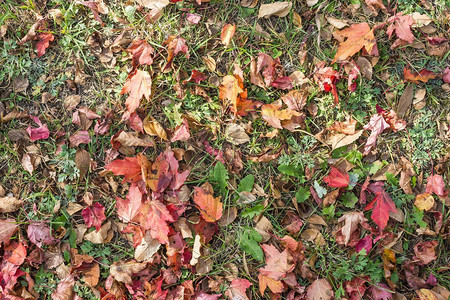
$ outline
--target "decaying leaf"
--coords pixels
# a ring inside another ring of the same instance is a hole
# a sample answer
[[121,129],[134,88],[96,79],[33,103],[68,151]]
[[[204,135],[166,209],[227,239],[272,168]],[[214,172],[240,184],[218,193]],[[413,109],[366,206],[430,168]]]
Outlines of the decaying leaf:
[[222,45],[223,43],[226,48],[230,44],[231,40],[234,35],[236,29],[236,25],[232,24],[226,24],[223,28],[221,33],[221,37]]
[[268,18],[271,16],[285,17],[289,12],[291,10],[292,4],[291,2],[273,2],[275,3],[263,4],[261,5],[258,14],[258,18]]

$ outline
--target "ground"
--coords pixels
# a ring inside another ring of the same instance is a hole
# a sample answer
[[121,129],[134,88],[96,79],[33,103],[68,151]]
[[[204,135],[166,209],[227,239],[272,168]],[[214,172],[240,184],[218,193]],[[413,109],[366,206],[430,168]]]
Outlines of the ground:
[[187,1],[137,0],[122,1],[4,0],[0,5],[0,196],[0,289],[3,299],[415,299],[447,299],[450,294],[449,142],[450,134],[450,5],[449,1],[315,0],[286,2],[262,1]]

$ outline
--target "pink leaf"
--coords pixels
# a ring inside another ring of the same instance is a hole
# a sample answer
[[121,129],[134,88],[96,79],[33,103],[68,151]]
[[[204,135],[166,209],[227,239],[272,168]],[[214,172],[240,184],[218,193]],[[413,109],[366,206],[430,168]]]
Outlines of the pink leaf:
[[32,116],[30,114],[30,118],[40,127],[36,128],[31,128],[31,126],[29,126],[26,130],[30,137],[31,141],[33,141],[33,142],[37,140],[46,139],[49,137],[49,130],[46,124],[42,125],[42,124],[38,117]]
[[91,140],[88,131],[79,131],[73,135],[69,138],[71,148],[72,147],[76,147],[80,144],[88,144]]
[[98,202],[96,202],[96,203],[90,206],[89,206],[82,210],[82,215],[85,222],[88,227],[96,226],[95,227],[98,232],[99,231],[101,227],[102,222],[106,220],[105,211],[105,209],[103,205]]
[[171,142],[180,141],[187,141],[190,137],[189,127],[188,123],[186,119],[183,119],[183,123],[175,128],[175,130],[171,139]]
[[371,149],[375,146],[378,135],[382,133],[385,129],[390,128],[390,126],[385,120],[382,114],[374,114],[371,118],[368,124],[366,124],[363,128],[366,130],[371,130],[371,133],[366,143],[365,148],[364,155],[365,155],[369,154]]
[[201,16],[197,14],[193,13],[187,13],[186,16],[186,20],[191,23],[196,24],[201,20]]
[[441,197],[444,197],[446,193],[445,190],[445,184],[444,180],[442,176],[435,174],[437,175],[432,175],[427,178],[426,192],[431,194],[432,193],[433,193]]
[[45,223],[41,222],[33,222],[28,226],[27,231],[27,235],[30,241],[38,247],[41,248],[43,244],[48,245],[52,245],[57,240],[51,235],[49,226]]
[[133,220],[138,214],[142,207],[142,198],[143,194],[136,183],[132,183],[129,189],[129,193],[127,195],[125,200],[120,198],[116,197],[116,201],[117,213],[121,220],[127,223]]

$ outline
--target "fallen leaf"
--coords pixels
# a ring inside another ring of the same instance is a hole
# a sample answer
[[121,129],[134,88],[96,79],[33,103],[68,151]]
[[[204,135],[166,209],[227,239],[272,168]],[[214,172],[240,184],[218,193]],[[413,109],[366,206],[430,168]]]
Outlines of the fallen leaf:
[[185,54],[187,59],[189,59],[189,52],[188,48],[186,44],[186,40],[180,36],[170,35],[163,44],[163,46],[167,46],[168,55],[167,59],[167,63],[165,67],[164,66],[164,70],[171,68],[171,67],[173,60],[177,54],[181,52]]
[[308,97],[308,92],[301,90],[293,90],[288,93],[282,96],[281,99],[288,107],[288,108],[299,112],[303,109],[306,104]]
[[416,73],[412,73],[410,69],[406,66],[403,71],[404,79],[409,82],[411,82],[417,84],[418,84],[420,80],[422,82],[427,84],[428,80],[436,78],[437,76],[434,72],[424,69]]
[[147,265],[147,263],[143,262],[142,263],[134,261],[135,260],[131,260],[126,262],[124,261],[117,261],[112,264],[109,268],[110,269],[110,273],[116,281],[121,282],[128,284],[132,284],[132,280],[131,276],[143,270]]
[[414,246],[415,259],[421,260],[420,261],[420,263],[424,265],[429,263],[437,259],[436,253],[435,249],[438,244],[438,241],[434,240],[432,241],[428,241],[419,243]]
[[288,15],[292,7],[292,3],[290,2],[274,2],[276,3],[262,4],[260,7],[258,15],[258,18],[268,18],[272,16],[284,17]]
[[409,110],[411,106],[413,99],[414,86],[410,84],[406,87],[401,96],[398,104],[397,111],[397,112],[400,118],[404,117]]
[[186,20],[191,23],[194,24],[198,24],[201,19],[201,16],[197,14],[193,13],[187,13],[186,16]]
[[348,212],[338,219],[338,222],[344,222],[344,226],[340,229],[345,238],[344,241],[344,245],[348,245],[351,236],[361,223],[366,224],[368,220],[365,218],[363,212]]
[[332,165],[331,170],[327,176],[323,178],[323,181],[327,183],[330,187],[339,187],[339,188],[343,187],[347,187],[349,183],[349,177],[348,173],[333,166]]
[[364,155],[365,155],[369,154],[371,149],[375,146],[378,135],[382,133],[385,129],[390,128],[390,126],[385,120],[382,114],[373,114],[370,119],[369,123],[364,126],[365,131],[366,130],[371,130],[371,133],[365,145],[364,151]]
[[97,231],[95,230],[88,233],[84,236],[84,240],[86,240],[92,243],[97,244],[101,244],[109,242],[113,237],[114,233],[112,228],[111,230],[112,223],[108,220],[101,226],[100,230]]
[[273,292],[271,293],[280,294],[284,291],[284,286],[282,282],[280,281],[275,280],[267,276],[265,276],[261,274],[258,275],[259,285],[259,289],[262,296],[264,296],[264,292],[267,287]]
[[397,210],[395,204],[392,200],[388,193],[383,189],[384,183],[382,182],[375,182],[377,183],[370,184],[368,188],[371,191],[376,195],[372,202],[367,205],[364,209],[366,211],[372,209],[371,219],[377,224],[380,230],[384,230],[386,226],[389,219],[389,212],[397,213]]
[[226,24],[223,28],[221,34],[221,39],[222,45],[223,43],[225,47],[228,47],[231,41],[231,40],[235,33],[236,27],[236,25],[232,24]]
[[42,245],[50,245],[57,241],[54,239],[50,232],[50,227],[46,224],[42,222],[32,222],[32,223],[28,225],[27,231],[27,235],[30,241],[31,242],[37,246],[38,248],[42,248]]
[[59,282],[54,291],[51,295],[51,299],[58,300],[70,300],[74,299],[73,294],[73,287],[75,284],[74,274],[69,274]]
[[201,253],[201,248],[202,244],[201,241],[201,237],[200,235],[196,235],[194,241],[192,252],[192,257],[189,263],[190,265],[195,266],[198,262],[199,257],[200,259]]
[[185,84],[189,82],[193,82],[198,84],[199,83],[204,80],[208,78],[207,77],[205,74],[194,69],[191,74],[190,78],[186,80],[183,81],[183,84]]
[[4,197],[0,197],[0,213],[11,213],[17,211],[22,205],[23,201],[13,196],[8,196]]
[[136,183],[132,183],[129,189],[129,193],[127,195],[125,200],[124,200],[116,196],[116,201],[117,213],[120,219],[126,223],[130,222],[137,216],[141,209],[143,204],[142,199],[143,194]]
[[170,229],[167,222],[174,222],[174,219],[167,208],[165,204],[158,200],[154,199],[153,200],[146,202],[142,208],[139,215],[139,222],[145,229],[149,231],[151,236],[156,239],[163,244],[168,244],[169,242],[168,236]]
[[90,136],[88,131],[79,131],[73,135],[69,137],[70,145],[72,147],[76,147],[81,144],[89,144],[91,140]]
[[135,250],[134,257],[138,262],[144,262],[150,260],[157,252],[160,248],[161,244],[160,243],[157,239],[152,238],[150,232],[149,234],[148,230],[145,236],[142,240],[141,244],[138,245]]
[[138,4],[143,6],[152,10],[161,10],[171,3],[170,2],[169,0],[136,0],[136,1]]
[[53,41],[54,39],[54,35],[51,33],[42,33],[40,34],[39,35],[39,40],[36,46],[38,57],[40,57],[44,55],[46,50],[49,46],[50,45],[50,41]]
[[105,211],[105,207],[101,204],[98,201],[94,204],[89,206],[84,209],[83,208],[82,215],[84,220],[87,226],[90,227],[95,226],[96,230],[99,231],[104,220],[105,221],[106,220]]
[[369,61],[369,60],[363,57],[358,57],[358,58],[356,61],[356,62],[360,69],[361,74],[367,79],[370,80],[372,79],[373,69],[372,65]]
[[18,225],[14,219],[6,219],[4,220],[0,219],[0,229],[1,227],[0,234],[0,244],[3,243],[3,246],[8,245],[10,241],[10,238],[14,235],[18,228]]
[[326,16],[326,18],[327,22],[337,29],[341,29],[347,26],[349,26],[348,22],[345,20],[338,19],[330,16]]
[[13,81],[13,89],[15,93],[25,92],[29,85],[29,81],[28,78],[15,77]]
[[342,36],[348,38],[344,41],[339,44],[338,50],[332,62],[333,64],[337,61],[342,61],[354,55],[364,47],[366,51],[370,53],[372,49],[376,44],[376,40],[373,31],[367,23],[358,23],[338,32]]
[[245,130],[241,125],[234,123],[227,125],[227,126],[225,130],[225,136],[228,141],[234,145],[239,145],[250,141],[250,138],[245,131]]
[[329,130],[336,131],[347,135],[351,135],[355,134],[355,130],[357,122],[356,120],[350,117],[345,121],[335,121],[333,125],[327,128]]
[[231,300],[249,300],[248,295],[247,297],[246,291],[251,285],[252,287],[252,283],[246,279],[242,279],[238,278],[239,279],[233,279],[233,280],[230,285],[228,290],[224,294]]
[[371,292],[372,298],[370,299],[377,300],[391,300],[393,299],[392,294],[393,296],[393,293],[386,284],[382,283],[377,283],[379,284],[372,285],[369,290],[370,294]]
[[238,110],[237,105],[237,100],[240,93],[243,93],[243,89],[240,87],[239,83],[238,78],[232,75],[226,75],[223,79],[221,84],[219,88],[219,99],[223,100],[224,106],[231,105],[232,105],[235,112],[239,111]]
[[38,117],[32,116],[30,114],[30,118],[40,127],[36,128],[31,128],[31,126],[29,126],[26,130],[28,133],[30,137],[31,141],[33,141],[33,142],[37,140],[46,139],[49,137],[49,130],[46,124],[42,124]]
[[81,2],[77,2],[89,8],[92,12],[95,20],[99,22],[102,25],[100,26],[104,26],[104,22],[101,19],[99,15],[99,3],[98,3],[94,1],[83,1]]
[[89,170],[91,162],[90,153],[83,149],[79,149],[76,151],[75,158],[75,164],[78,169],[79,169],[79,176],[80,180],[83,180]]
[[338,72],[330,67],[325,67],[326,62],[322,61],[316,65],[314,70],[313,77],[316,83],[319,84],[319,88],[323,91],[332,92],[334,99],[334,104],[337,105],[339,104],[338,94],[337,92],[336,83],[340,76]]
[[416,196],[416,198],[414,204],[420,211],[424,211],[422,210],[428,211],[432,209],[434,205],[435,202],[433,197],[431,194],[427,193],[423,193]]
[[444,180],[442,176],[437,174],[436,174],[429,176],[427,179],[426,192],[431,194],[432,193],[433,193],[441,197],[444,197],[446,193],[445,190],[445,184]]
[[283,121],[289,120],[297,116],[301,116],[300,113],[291,109],[280,109],[282,105],[278,102],[275,102],[271,104],[266,104],[261,107],[261,114],[263,119],[273,127],[280,129],[283,129],[282,122]]
[[123,160],[117,159],[105,166],[105,169],[111,172],[115,175],[120,175],[124,176],[123,182],[136,182],[142,180],[141,171],[141,166],[138,161],[137,157],[125,157]]
[[152,80],[150,74],[146,71],[142,71],[137,68],[134,72],[129,75],[125,84],[121,92],[121,94],[129,93],[125,104],[127,108],[127,111],[131,114],[138,108],[140,104],[140,100],[144,97],[149,101],[151,93]]
[[117,143],[118,141],[122,146],[131,147],[139,146],[144,147],[150,147],[154,146],[154,145],[153,141],[147,141],[136,136],[135,134],[122,131],[121,131],[118,136],[114,139]]
[[167,134],[164,128],[155,118],[150,115],[149,115],[143,120],[143,125],[145,133],[153,136],[157,136],[166,141],[168,140]]
[[176,127],[173,134],[171,138],[171,142],[182,141],[187,141],[191,136],[190,134],[188,121],[185,119],[183,119],[183,123]]
[[274,280],[279,281],[285,277],[287,273],[291,272],[295,268],[294,264],[290,263],[291,255],[285,250],[280,253],[274,246],[266,244],[261,245],[261,246],[265,254],[266,262],[266,267],[258,269],[262,275],[273,279]]
[[205,183],[202,187],[195,187],[194,192],[194,201],[200,211],[201,215],[205,221],[210,222],[214,222],[218,220],[222,217],[223,209],[223,205],[220,201],[220,197],[213,198],[215,197],[212,194],[212,188],[209,183]]
[[394,31],[398,38],[399,38],[409,43],[413,43],[415,38],[411,31],[411,27],[414,23],[414,19],[409,15],[405,15],[401,12],[393,16],[388,19],[388,23],[392,23],[388,27],[386,32],[390,39]]
[[330,300],[334,298],[334,295],[333,290],[330,284],[327,279],[321,278],[323,279],[318,279],[313,282],[307,289],[306,294],[306,300],[318,300],[316,299],[325,300]]
[[384,12],[387,12],[387,10],[382,0],[365,0],[365,2],[369,8],[370,9],[374,12],[375,15],[378,15],[378,11],[381,10]]
[[132,55],[132,65],[134,69],[140,65],[150,65],[154,62],[152,56],[154,52],[153,48],[147,41],[139,39],[135,39],[132,43],[127,49],[126,51]]
[[7,259],[4,255],[4,258],[9,262],[15,265],[19,266],[23,264],[27,256],[27,251],[25,246],[20,242],[18,243],[15,242],[10,245],[4,248],[7,249],[12,249],[11,254]]

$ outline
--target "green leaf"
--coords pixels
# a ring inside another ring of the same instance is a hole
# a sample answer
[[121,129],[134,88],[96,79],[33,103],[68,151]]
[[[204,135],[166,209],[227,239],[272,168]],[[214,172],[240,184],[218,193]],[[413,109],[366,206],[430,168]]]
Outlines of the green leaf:
[[351,192],[347,192],[341,196],[340,199],[341,199],[344,206],[348,208],[354,208],[356,203],[357,203],[359,199],[352,193]]
[[281,164],[283,165],[279,165],[277,169],[282,173],[287,175],[295,177],[299,177],[301,172],[301,169],[292,165]]
[[357,165],[361,160],[363,156],[363,154],[357,150],[353,150],[349,152],[344,157],[351,163]]
[[253,188],[254,182],[254,176],[251,174],[244,177],[240,182],[237,191],[240,192],[244,191],[251,192]]
[[399,182],[397,178],[396,179],[395,175],[388,172],[386,172],[385,175],[387,179],[387,180],[391,185],[395,186],[399,186]]
[[70,230],[69,239],[69,243],[71,247],[72,248],[76,248],[76,243],[77,235],[75,230],[71,229]]
[[311,193],[308,187],[300,187],[296,194],[296,198],[298,203],[301,203],[306,201],[309,197]]
[[258,204],[260,205],[257,205],[248,209],[241,214],[241,216],[245,218],[246,217],[252,218],[257,215],[261,213],[264,209],[264,206],[262,204]]
[[239,242],[239,247],[240,245],[241,249],[250,254],[255,259],[261,262],[263,261],[264,257],[263,251],[262,250],[258,243],[262,241],[262,236],[254,229],[246,226]]
[[223,164],[219,161],[215,165],[213,174],[214,176],[214,180],[217,181],[221,189],[222,194],[225,194],[228,185],[227,181],[229,177],[228,176],[228,172]]

